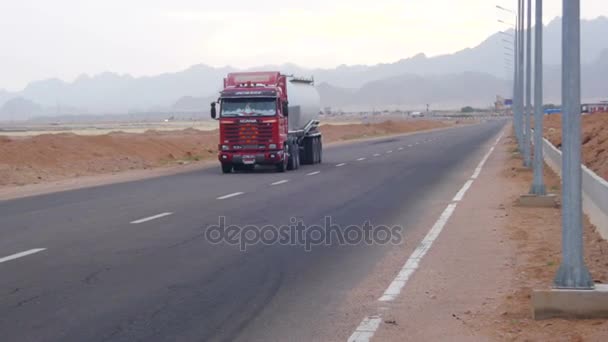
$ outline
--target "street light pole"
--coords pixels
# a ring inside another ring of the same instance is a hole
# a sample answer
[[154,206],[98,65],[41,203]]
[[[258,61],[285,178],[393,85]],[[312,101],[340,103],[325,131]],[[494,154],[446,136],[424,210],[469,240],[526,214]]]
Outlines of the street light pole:
[[[522,115],[519,103],[520,94],[519,93],[519,81],[520,75],[519,71],[520,65],[519,60],[519,53],[520,48],[519,43],[520,38],[519,31],[519,24],[521,15],[519,5],[517,10],[515,11],[510,10],[497,4],[497,8],[515,15],[515,25],[512,25],[502,20],[498,20],[499,22],[513,27],[515,33],[511,36],[508,32],[499,32],[504,35],[513,37],[513,85],[512,100],[513,122],[514,129],[516,138],[518,143],[518,147],[521,152],[522,149],[522,140],[521,133]],[[503,39],[503,41],[507,41]]]
[[524,68],[525,70],[524,60],[524,0],[518,0],[519,3],[518,8],[519,13],[518,34],[518,101],[519,123],[517,128],[519,132],[519,147],[520,153],[523,153],[524,133],[523,124],[524,126]]
[[524,148],[524,167],[531,167],[531,112],[532,105],[531,92],[532,61],[531,28],[532,30],[532,0],[528,0],[527,13],[527,29],[526,36],[527,34],[526,45],[526,78],[525,93],[524,124],[523,123],[524,131],[524,142],[523,140]]
[[563,0],[562,57],[562,104],[563,108],[562,121],[562,172],[563,190],[562,201],[563,205],[562,214],[562,260],[553,285],[557,288],[578,289],[594,289],[594,284],[584,261],[583,253],[582,200],[581,134],[581,105],[580,24],[580,0]]
[[534,153],[533,170],[534,174],[532,187],[530,192],[535,195],[542,196],[546,195],[546,190],[543,177],[544,168],[543,157],[543,117],[544,115],[543,106],[543,21],[542,17],[543,11],[543,5],[542,0],[536,0],[536,14],[535,43],[535,54],[534,101]]

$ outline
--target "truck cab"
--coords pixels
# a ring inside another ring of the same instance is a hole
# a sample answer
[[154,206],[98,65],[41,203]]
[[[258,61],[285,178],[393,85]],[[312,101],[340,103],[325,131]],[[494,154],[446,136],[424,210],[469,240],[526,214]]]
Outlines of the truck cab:
[[287,91],[288,77],[277,72],[248,72],[246,73],[231,73],[224,80],[224,88],[221,92],[218,101],[211,104],[211,117],[219,120],[219,129],[220,141],[218,145],[218,158],[221,164],[223,173],[229,173],[235,170],[251,170],[257,165],[274,165],[279,172],[299,167],[300,162],[301,145],[307,134],[311,133],[310,129],[304,133],[305,127],[290,130],[290,110],[294,112],[294,117],[292,121],[297,121],[301,115],[301,106],[290,108]]

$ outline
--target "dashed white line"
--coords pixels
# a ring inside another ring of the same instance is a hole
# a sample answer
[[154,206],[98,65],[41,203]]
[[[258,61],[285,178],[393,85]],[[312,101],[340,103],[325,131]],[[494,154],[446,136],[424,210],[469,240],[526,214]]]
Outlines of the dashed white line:
[[399,147],[398,150],[403,150],[403,147]]
[[314,171],[316,172],[311,172],[305,175],[310,176],[311,176],[319,174],[321,171]]
[[377,153],[372,156],[377,157],[381,155]]
[[364,157],[360,157],[362,158],[358,158],[357,161],[363,161],[367,159]]
[[237,192],[222,196],[221,196],[217,198],[218,200],[222,200],[238,196],[244,194],[243,192]]
[[172,212],[166,212],[164,213],[159,214],[152,216],[143,218],[136,220],[130,222],[130,224],[139,224],[157,219],[164,217],[169,216],[173,214]]
[[0,258],[0,263],[2,263],[16,259],[29,255],[37,253],[46,250],[46,248],[34,248],[36,249],[32,249],[14,254],[4,257]]
[[289,181],[287,180],[282,180],[269,184],[273,186],[287,183]]
[[336,167],[341,167],[347,164],[345,163],[339,163],[341,164],[337,164]]
[[390,150],[385,152],[387,153],[388,154],[389,154],[393,152],[394,151]]
[[411,144],[409,144],[408,147],[413,147],[413,145]]

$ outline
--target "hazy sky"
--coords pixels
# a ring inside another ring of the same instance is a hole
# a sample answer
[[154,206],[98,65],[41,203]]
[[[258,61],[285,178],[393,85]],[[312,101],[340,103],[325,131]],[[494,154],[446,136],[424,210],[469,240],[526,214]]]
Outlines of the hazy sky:
[[[12,0],[0,0],[0,89],[19,90],[30,81],[53,77],[70,81],[83,73],[96,74],[106,70],[138,76],[177,71],[199,63],[215,66],[230,65],[240,67],[290,62],[308,67],[331,67],[341,64],[365,64],[388,63],[423,52],[430,56],[452,52],[476,45],[489,35],[503,28],[496,18],[512,19],[494,7],[497,3],[507,7],[515,8],[516,0],[228,0]],[[586,19],[608,14],[608,3],[604,0],[584,0],[582,11]],[[546,21],[561,14],[561,0],[544,0]]]

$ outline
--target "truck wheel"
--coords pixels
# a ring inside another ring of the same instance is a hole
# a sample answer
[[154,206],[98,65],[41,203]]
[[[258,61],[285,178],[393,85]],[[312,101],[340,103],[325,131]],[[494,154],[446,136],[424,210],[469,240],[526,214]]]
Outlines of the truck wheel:
[[294,144],[295,148],[296,148],[295,157],[296,164],[295,169],[299,169],[300,165],[300,155],[299,146],[298,144]]
[[276,165],[276,170],[281,173],[286,171],[287,167],[286,163],[285,162],[281,162],[277,164]]
[[232,172],[233,166],[232,164],[226,163],[221,163],[222,173],[227,174]]
[[296,161],[296,150],[295,146],[297,146],[293,143],[289,144],[289,154],[287,166],[287,170],[294,170],[297,168]]

